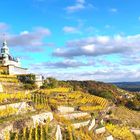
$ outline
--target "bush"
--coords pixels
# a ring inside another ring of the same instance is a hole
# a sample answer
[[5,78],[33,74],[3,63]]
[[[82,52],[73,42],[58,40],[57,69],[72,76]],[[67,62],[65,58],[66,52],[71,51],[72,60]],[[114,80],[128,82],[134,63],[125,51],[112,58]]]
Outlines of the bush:
[[89,94],[90,92],[93,96],[94,95],[108,99],[112,99],[113,101],[114,98],[112,93],[108,91],[102,91],[94,89],[90,89],[92,90],[89,90]]
[[35,75],[33,74],[28,74],[24,75],[18,75],[17,77],[19,81],[25,84],[35,84]]
[[46,88],[50,89],[59,87],[58,86],[58,81],[54,78],[50,77],[48,78],[44,81],[43,86],[41,86],[42,89]]
[[32,90],[37,88],[37,85],[35,84],[24,84],[24,88],[30,90]]

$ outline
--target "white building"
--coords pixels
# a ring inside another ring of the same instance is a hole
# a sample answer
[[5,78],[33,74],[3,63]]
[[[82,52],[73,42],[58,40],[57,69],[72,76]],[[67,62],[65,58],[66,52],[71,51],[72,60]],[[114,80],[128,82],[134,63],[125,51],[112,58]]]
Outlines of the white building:
[[39,75],[35,74],[35,77],[36,81],[35,82],[38,87],[41,87],[43,84],[43,80],[44,80],[42,76],[42,75],[37,74]]
[[20,60],[19,58],[15,58],[10,55],[9,48],[8,48],[6,40],[3,42],[3,44],[1,49],[0,58],[0,69],[7,73],[11,75],[18,74],[25,74],[27,73],[27,69],[26,68],[22,68],[21,65]]

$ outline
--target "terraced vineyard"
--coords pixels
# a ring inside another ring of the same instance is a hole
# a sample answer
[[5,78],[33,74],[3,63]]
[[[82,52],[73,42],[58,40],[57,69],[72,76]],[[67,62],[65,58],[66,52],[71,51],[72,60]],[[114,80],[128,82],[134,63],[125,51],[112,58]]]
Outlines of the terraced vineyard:
[[[115,125],[115,131],[116,132],[112,131],[112,127],[108,123],[102,122],[102,116],[104,116],[104,112],[108,109],[110,103],[106,99],[78,91],[73,91],[69,88],[59,87],[61,88],[47,89],[39,89],[34,91],[26,92],[28,91],[18,92],[14,92],[12,91],[8,93],[0,93],[0,139],[11,140],[19,140],[23,139],[24,140],[28,139],[31,140],[51,140],[55,139],[60,140],[91,140],[95,139],[96,140],[103,140],[110,135],[116,138],[120,138],[121,136],[120,130]],[[121,138],[124,140],[130,135],[133,140],[133,134],[129,130],[125,128],[123,134],[126,134],[126,137]],[[14,77],[8,77],[0,76],[3,78],[14,78],[17,80],[13,80],[15,84],[22,84],[14,81],[18,80]],[[6,80],[6,82],[10,82],[10,80]]]
[[7,82],[18,83],[18,81],[17,76],[13,75],[0,75],[0,82]]

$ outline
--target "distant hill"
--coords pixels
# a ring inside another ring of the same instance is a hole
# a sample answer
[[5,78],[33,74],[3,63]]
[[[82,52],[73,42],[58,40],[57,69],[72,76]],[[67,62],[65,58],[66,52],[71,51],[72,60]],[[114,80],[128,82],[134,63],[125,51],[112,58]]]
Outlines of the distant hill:
[[123,94],[118,90],[117,86],[113,85],[114,84],[109,84],[101,82],[93,81],[77,81],[71,80],[73,81],[67,81],[65,82],[72,86],[74,90],[79,90],[83,92],[87,92],[94,95],[109,99],[117,99],[115,98],[121,95]]
[[111,83],[119,87],[120,88],[121,88],[128,91],[135,92],[140,92],[140,82],[118,82],[114,83]]

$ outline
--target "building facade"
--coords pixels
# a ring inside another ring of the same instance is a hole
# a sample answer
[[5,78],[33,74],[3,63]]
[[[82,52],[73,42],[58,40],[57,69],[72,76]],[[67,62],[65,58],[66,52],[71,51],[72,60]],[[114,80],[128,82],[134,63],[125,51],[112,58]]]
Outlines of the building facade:
[[20,59],[18,58],[12,57],[10,54],[8,46],[6,41],[6,39],[3,43],[2,47],[0,51],[0,70],[1,70],[0,72],[2,72],[2,71],[11,75],[18,74],[25,74],[27,73],[27,69],[26,68],[22,68],[21,66]]

